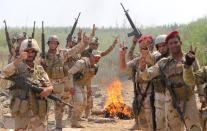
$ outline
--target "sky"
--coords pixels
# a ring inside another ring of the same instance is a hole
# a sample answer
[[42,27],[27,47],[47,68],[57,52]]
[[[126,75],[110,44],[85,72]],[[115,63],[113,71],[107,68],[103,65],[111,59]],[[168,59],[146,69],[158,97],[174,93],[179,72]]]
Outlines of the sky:
[[176,23],[181,24],[185,24],[200,18],[207,16],[207,0],[0,0],[0,23],[0,27],[4,27],[3,20],[6,19],[8,27],[32,27],[35,20],[38,27],[41,27],[41,21],[44,21],[45,26],[72,26],[79,12],[81,12],[81,14],[78,25],[80,27],[91,27],[94,23],[98,27],[115,27],[130,26],[127,20],[120,3],[123,3],[126,9],[129,9],[129,14],[137,27],[142,26],[146,27],[151,26],[164,25]]

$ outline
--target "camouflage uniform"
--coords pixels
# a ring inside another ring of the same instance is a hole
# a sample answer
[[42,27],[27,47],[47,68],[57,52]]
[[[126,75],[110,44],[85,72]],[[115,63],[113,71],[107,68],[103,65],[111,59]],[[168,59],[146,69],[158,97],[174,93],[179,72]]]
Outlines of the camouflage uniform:
[[[154,101],[155,110],[156,124],[156,130],[159,131],[165,131],[166,126],[165,113],[165,102],[166,104],[165,97],[165,85],[161,77],[159,76],[158,76],[154,78],[153,79],[152,83],[154,87],[154,94],[155,92]],[[146,60],[148,62],[149,62],[154,65],[162,58],[160,53],[157,51],[154,52],[149,54]]]
[[[89,84],[87,86],[86,84],[87,90],[87,102],[85,110],[85,113],[86,117],[90,114],[90,110],[92,107],[93,102],[92,101],[92,94],[91,81],[87,83]],[[108,55],[114,48],[115,46],[114,42],[107,50],[103,51],[98,51],[101,55],[101,57]],[[89,47],[89,48],[82,52],[81,55],[83,57],[87,57],[89,58],[93,50]]]
[[[145,80],[151,80],[155,77],[160,76],[161,74],[159,70],[159,66],[162,68],[169,82],[171,82],[173,88],[176,95],[176,98],[181,108],[182,109],[183,109],[184,97],[185,88],[189,88],[188,89],[186,105],[185,118],[184,118],[186,122],[188,130],[201,130],[200,127],[198,112],[196,105],[195,96],[193,88],[190,88],[184,83],[183,76],[182,62],[178,62],[171,56],[167,57],[169,58],[164,58],[160,60],[157,64],[139,73],[139,77],[140,77]],[[166,94],[165,98],[166,100],[165,104],[166,114],[166,130],[179,131],[183,130],[184,126],[181,120],[179,115],[176,110],[173,106],[172,100],[168,90],[166,90]],[[194,70],[198,70],[199,66],[197,62],[193,62],[194,68]],[[202,86],[198,86],[198,88],[202,88]],[[183,56],[183,62],[185,58]]]
[[[62,97],[64,101],[68,102],[68,96],[66,97],[63,96],[70,95],[66,93],[69,92],[69,86],[67,74],[68,70],[67,65],[65,64],[70,57],[71,57],[86,45],[83,43],[81,43],[72,48],[68,49],[65,49],[57,50],[56,54],[52,54],[48,52],[46,55],[46,64],[47,66],[46,71],[54,88],[54,94],[59,97]],[[55,102],[55,111],[56,127],[58,128],[62,128],[62,120],[64,108],[64,104],[57,102]]]
[[[151,107],[150,98],[151,92],[151,88],[149,88],[147,92],[147,96],[146,96],[144,101],[143,102],[143,106],[141,108],[138,118],[138,123],[140,124],[141,130],[147,131],[149,130],[153,130],[152,117]],[[131,72],[132,69],[135,65],[138,73],[139,71],[139,66],[138,62],[141,57],[137,57],[127,63],[126,66],[127,71]],[[148,81],[141,80],[143,79],[137,75],[136,78],[136,82],[139,83],[141,93],[144,94],[145,90],[146,86],[147,88],[148,82]],[[138,97],[139,98],[135,98],[139,100],[137,101],[140,101],[142,97],[142,94],[141,96],[139,92]],[[150,66],[149,63],[148,66]]]
[[[48,101],[37,93],[36,93],[28,88],[23,87],[15,83],[14,87],[16,87],[11,91],[12,99],[11,97],[10,107],[13,118],[14,116],[15,125],[15,129],[18,130],[20,129],[25,130],[26,128],[30,128],[31,125],[35,127],[36,128],[40,127],[42,125],[46,126],[46,122],[48,106]],[[1,78],[8,78],[13,75],[15,75],[21,78],[25,78],[33,82],[39,86],[40,87],[51,87],[51,85],[47,74],[44,70],[42,66],[35,64],[34,63],[34,67],[30,67],[24,62],[19,63],[17,67],[14,64],[14,62],[12,62],[3,69],[0,75]],[[29,47],[27,44],[27,40],[26,40],[22,42],[22,44],[20,50],[22,50]],[[39,49],[37,42],[35,46],[31,45],[34,50],[35,48],[38,53]],[[32,38],[32,45],[34,40]]]
[[97,65],[92,66],[91,67],[89,58],[83,57],[82,59],[77,61],[75,65],[69,70],[70,87],[74,87],[75,88],[74,103],[74,108],[72,109],[71,124],[74,125],[78,124],[78,121],[81,116],[85,106],[83,105],[87,102],[83,102],[86,101],[86,92],[85,85],[89,85],[93,77],[96,73],[98,67],[97,66]]

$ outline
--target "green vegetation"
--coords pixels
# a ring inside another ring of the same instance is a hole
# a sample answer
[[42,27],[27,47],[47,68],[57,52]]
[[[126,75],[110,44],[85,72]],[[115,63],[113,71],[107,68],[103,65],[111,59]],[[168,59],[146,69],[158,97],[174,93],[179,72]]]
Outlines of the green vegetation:
[[[155,38],[158,35],[162,34],[166,34],[171,31],[174,30],[179,30],[181,35],[181,38],[183,42],[183,49],[186,53],[188,51],[190,44],[194,44],[192,45],[198,47],[197,52],[197,58],[198,58],[201,65],[207,65],[207,62],[206,55],[205,51],[207,51],[207,17],[205,17],[197,20],[188,24],[180,25],[177,24],[152,27],[141,28],[141,32],[145,35],[151,35]],[[119,37],[121,42],[122,40],[126,41],[126,46],[130,47],[132,42],[132,38],[128,38],[127,35],[128,32],[133,31],[129,28],[99,28],[96,32],[96,36],[98,36],[100,41],[100,45],[99,49],[101,50],[105,50],[113,41],[118,34]],[[120,75],[121,74],[119,70],[119,46],[117,45],[110,55],[107,56],[101,59],[100,66],[101,64],[99,71],[97,79],[104,77],[106,78],[106,77],[110,79]],[[54,34],[58,36],[60,40],[61,46],[60,44],[60,48],[64,48],[65,46],[66,38],[71,29],[71,27],[46,27],[45,30],[45,36],[47,41],[48,36]],[[8,50],[5,38],[4,29],[4,28],[0,29],[0,43],[1,59],[0,67],[6,64],[6,62],[2,62],[7,60]],[[8,26],[9,33],[11,34],[23,32],[25,31],[30,37],[32,33],[32,28],[9,28]],[[35,34],[35,38],[39,43],[40,45],[41,41],[41,28],[37,28]],[[91,28],[83,28],[83,32],[86,32],[88,36],[91,32]],[[78,29],[77,28],[75,33],[77,33]]]

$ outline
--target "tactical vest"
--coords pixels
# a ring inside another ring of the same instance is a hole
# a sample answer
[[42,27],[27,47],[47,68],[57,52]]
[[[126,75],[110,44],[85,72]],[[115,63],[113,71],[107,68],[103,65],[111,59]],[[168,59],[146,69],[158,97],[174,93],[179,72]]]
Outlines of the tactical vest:
[[88,58],[82,58],[84,61],[86,68],[80,72],[77,73],[73,76],[79,76],[79,79],[78,77],[74,77],[74,82],[80,86],[84,86],[89,84],[91,81],[94,75],[96,75],[98,69],[98,65],[94,65],[94,67],[90,67],[89,65],[89,61]]
[[64,60],[62,59],[61,58],[60,54],[57,54],[57,58],[51,59],[50,59],[47,54],[46,59],[47,66],[46,71],[50,79],[61,79],[65,77],[67,73],[68,69],[66,69],[66,67],[64,65]]
[[[37,115],[42,119],[44,119],[47,113],[48,106],[47,101],[47,100],[42,97],[38,94],[34,92],[28,88],[19,86],[18,84],[14,84],[14,86],[15,88],[11,90],[12,100],[11,98],[10,107],[13,116],[21,116],[25,117],[29,115],[28,111],[33,113],[33,115]],[[40,66],[35,65],[33,72],[29,72],[25,67],[25,65],[24,63],[20,63],[17,69],[17,75],[21,78],[26,78],[34,83],[39,86],[43,87],[48,86],[49,82],[50,81],[45,82],[47,81],[42,77],[43,73],[45,73],[43,68]]]
[[185,87],[186,88],[188,88],[188,92],[187,97],[191,97],[193,93],[193,90],[186,85],[183,79],[183,72],[182,63],[177,63],[173,60],[170,60],[172,58],[169,58],[170,63],[169,61],[165,67],[164,71],[166,75],[168,80],[171,84],[171,86],[173,89],[176,95],[176,99],[179,100],[183,100],[184,98]]

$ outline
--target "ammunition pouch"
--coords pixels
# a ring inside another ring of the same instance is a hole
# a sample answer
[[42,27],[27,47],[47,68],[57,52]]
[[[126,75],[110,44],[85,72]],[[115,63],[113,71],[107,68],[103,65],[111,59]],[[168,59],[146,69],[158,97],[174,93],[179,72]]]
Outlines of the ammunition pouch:
[[40,118],[46,117],[45,116],[46,113],[47,115],[47,102],[48,101],[39,99],[38,102],[39,110],[38,114]]
[[11,101],[10,108],[12,112],[13,115],[22,114],[26,113],[29,109],[29,102],[26,100],[21,100],[20,98],[16,97],[17,98],[13,98]]

